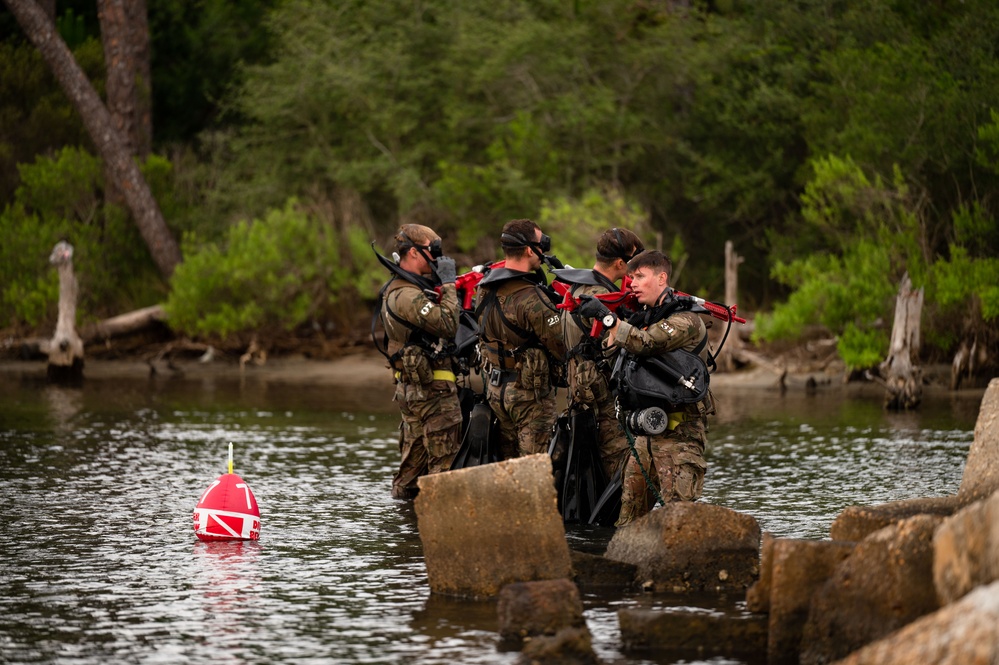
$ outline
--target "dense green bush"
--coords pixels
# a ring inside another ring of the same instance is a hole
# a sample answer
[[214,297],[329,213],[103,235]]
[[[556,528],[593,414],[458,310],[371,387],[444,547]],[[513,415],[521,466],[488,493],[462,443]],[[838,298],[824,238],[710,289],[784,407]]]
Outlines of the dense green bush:
[[20,183],[13,202],[0,215],[0,227],[4,240],[0,245],[0,327],[50,327],[55,321],[58,290],[56,272],[46,261],[56,241],[65,240],[74,245],[74,266],[79,288],[77,315],[80,322],[109,317],[136,308],[156,303],[163,298],[164,288],[139,232],[122,209],[102,203],[103,175],[99,160],[84,150],[64,147],[52,158],[40,157],[33,163],[19,165]]
[[303,210],[295,200],[290,200],[283,209],[269,211],[264,218],[232,225],[224,243],[200,243],[191,235],[185,241],[185,260],[177,269],[171,281],[172,290],[165,306],[170,326],[186,334],[223,337],[236,333],[259,330],[266,332],[287,331],[327,313],[330,306],[355,294],[373,295],[371,265],[373,258],[362,231],[354,229],[347,231],[345,243],[336,227],[322,224]]

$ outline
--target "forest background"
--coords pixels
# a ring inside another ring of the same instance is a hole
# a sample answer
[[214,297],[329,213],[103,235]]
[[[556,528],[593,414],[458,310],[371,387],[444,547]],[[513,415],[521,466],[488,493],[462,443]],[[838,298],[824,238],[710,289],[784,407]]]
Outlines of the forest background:
[[[79,324],[163,302],[171,331],[223,346],[286,338],[336,340],[363,337],[384,274],[370,245],[389,252],[392,233],[403,222],[427,223],[443,236],[447,252],[465,268],[499,258],[498,230],[509,218],[532,217],[553,237],[553,253],[575,267],[590,267],[596,235],[611,226],[627,226],[674,257],[673,284],[687,292],[721,300],[726,240],[741,254],[739,310],[753,315],[758,340],[794,340],[816,325],[836,336],[838,353],[850,369],[873,367],[886,357],[896,292],[904,274],[925,291],[921,347],[924,361],[946,362],[963,352],[980,372],[995,372],[999,350],[999,224],[999,4],[991,0],[426,0],[412,3],[395,0],[156,0],[143,18],[149,44],[132,103],[149,132],[130,146],[183,259],[163,264],[135,224],[79,114],[6,3],[0,20],[0,327],[8,338],[53,330],[59,283],[47,255],[60,238],[73,243],[79,284]],[[47,2],[59,33],[99,95],[109,91],[109,38],[97,16],[116,0]]]

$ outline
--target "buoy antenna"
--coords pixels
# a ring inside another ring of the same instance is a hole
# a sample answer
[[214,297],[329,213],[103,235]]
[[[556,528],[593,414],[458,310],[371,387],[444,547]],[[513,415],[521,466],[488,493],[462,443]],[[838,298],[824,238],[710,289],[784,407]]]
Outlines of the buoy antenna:
[[233,473],[233,446],[232,442],[229,442],[228,447],[228,473],[231,474]]

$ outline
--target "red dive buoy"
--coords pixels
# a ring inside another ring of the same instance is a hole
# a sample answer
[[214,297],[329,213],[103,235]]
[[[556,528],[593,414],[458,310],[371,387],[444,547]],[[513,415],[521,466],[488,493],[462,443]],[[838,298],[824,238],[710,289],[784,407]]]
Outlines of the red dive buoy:
[[228,473],[218,477],[202,494],[193,514],[193,524],[196,536],[203,541],[232,540],[258,540],[260,529],[260,512],[253,493],[243,479],[233,473],[232,445],[230,442]]

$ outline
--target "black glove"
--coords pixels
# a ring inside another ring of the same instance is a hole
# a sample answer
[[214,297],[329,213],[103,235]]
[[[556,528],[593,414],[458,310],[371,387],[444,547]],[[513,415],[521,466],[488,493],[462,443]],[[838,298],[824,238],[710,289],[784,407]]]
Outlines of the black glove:
[[453,284],[456,280],[456,265],[454,259],[446,256],[441,256],[436,259],[435,271],[442,284]]
[[591,295],[582,295],[579,299],[580,303],[575,311],[580,315],[587,318],[602,321],[606,315],[611,314],[611,310],[598,299]]

